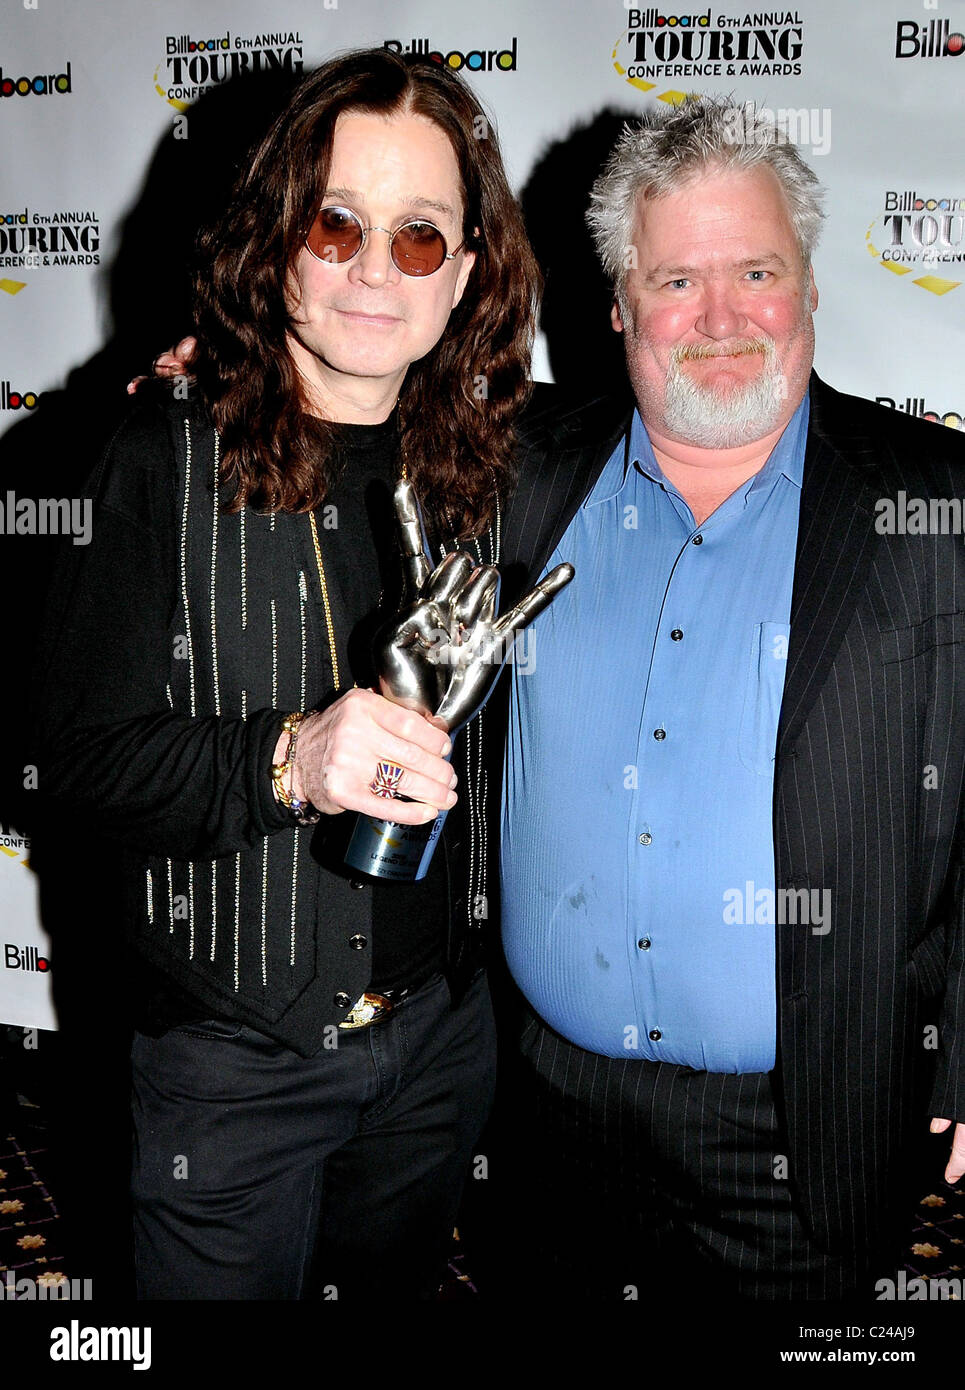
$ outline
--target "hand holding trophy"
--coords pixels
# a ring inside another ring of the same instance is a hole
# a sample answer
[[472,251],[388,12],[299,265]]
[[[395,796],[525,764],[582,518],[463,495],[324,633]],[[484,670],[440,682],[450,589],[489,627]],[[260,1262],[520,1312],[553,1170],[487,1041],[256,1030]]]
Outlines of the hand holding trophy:
[[[434,570],[430,568],[417,498],[410,482],[402,480],[393,494],[406,574],[406,592],[400,612],[376,635],[374,656],[382,696],[418,712],[453,735],[484,706],[518,636],[574,576],[573,566],[561,563],[499,619],[495,618],[500,578],[494,566],[479,566],[464,550],[448,554]],[[360,816],[346,856],[347,865],[376,877],[411,881],[423,878],[445,820],[445,811],[433,822],[417,827]],[[403,769],[381,762],[372,786],[379,796],[393,797]]]

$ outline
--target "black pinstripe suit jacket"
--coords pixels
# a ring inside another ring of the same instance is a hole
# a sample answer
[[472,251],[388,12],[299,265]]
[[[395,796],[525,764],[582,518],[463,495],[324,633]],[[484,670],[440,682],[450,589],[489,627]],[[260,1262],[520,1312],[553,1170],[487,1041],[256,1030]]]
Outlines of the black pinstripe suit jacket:
[[[791,614],[791,633],[775,768],[774,833],[777,887],[831,890],[831,930],[817,935],[806,925],[777,926],[779,1038],[777,1088],[788,1132],[791,1179],[817,1238],[831,1242],[871,1239],[893,1199],[913,1125],[925,1128],[929,1114],[965,1121],[965,943],[962,814],[965,736],[965,538],[960,534],[886,534],[881,499],[894,500],[899,520],[912,499],[956,499],[965,508],[965,441],[959,433],[835,392],[813,375]],[[597,401],[580,410],[545,404],[535,401],[524,428],[519,486],[504,522],[504,592],[511,596],[538,576],[628,423],[632,400]],[[954,528],[956,507],[938,509],[935,519]]]

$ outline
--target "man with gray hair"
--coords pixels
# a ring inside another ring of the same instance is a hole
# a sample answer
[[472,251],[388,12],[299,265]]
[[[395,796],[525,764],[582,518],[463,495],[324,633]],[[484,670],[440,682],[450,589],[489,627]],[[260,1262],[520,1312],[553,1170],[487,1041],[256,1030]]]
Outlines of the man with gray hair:
[[964,450],[960,437],[833,391],[813,374],[815,286],[810,260],[822,217],[818,181],[778,129],[723,100],[694,98],[627,129],[594,189],[589,221],[614,286],[613,329],[623,333],[635,407],[608,400],[532,418],[504,553],[520,557],[508,581],[521,588],[565,557],[577,577],[544,617],[532,674],[514,671],[503,805],[503,907],[506,962],[528,1005],[522,1039],[522,1112],[533,1121],[529,1227],[550,1292],[622,1301],[685,1274],[706,1295],[769,1299],[875,1298],[874,1277],[897,1268],[896,1223],[909,1208],[909,1140],[926,1125],[953,1133],[947,1181],[965,1173],[965,978],[962,876],[964,550],[956,536],[881,534],[875,504],[900,492],[927,499],[962,495]]

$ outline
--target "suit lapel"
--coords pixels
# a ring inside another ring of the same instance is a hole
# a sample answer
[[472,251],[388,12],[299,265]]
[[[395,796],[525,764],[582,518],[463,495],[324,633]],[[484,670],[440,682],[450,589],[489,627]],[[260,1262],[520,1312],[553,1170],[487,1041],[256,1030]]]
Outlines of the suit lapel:
[[793,745],[829,672],[865,584],[880,537],[874,529],[874,504],[878,494],[870,482],[870,469],[878,460],[870,441],[840,430],[835,407],[836,394],[813,376],[811,388],[811,415],[805,459],[791,611],[791,631],[778,741],[778,755]]
[[527,430],[527,441],[522,453],[519,485],[504,521],[504,553],[515,572],[512,587],[521,591],[536,582],[559,543],[578,507],[582,504],[630,422],[632,407],[624,397],[597,401],[580,410],[563,415],[557,411],[533,420]]

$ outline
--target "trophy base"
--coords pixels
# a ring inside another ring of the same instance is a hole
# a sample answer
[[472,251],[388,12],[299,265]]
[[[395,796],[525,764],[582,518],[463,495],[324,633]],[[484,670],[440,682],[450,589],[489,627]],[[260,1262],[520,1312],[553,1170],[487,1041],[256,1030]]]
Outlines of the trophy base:
[[425,875],[439,839],[447,812],[442,812],[434,821],[419,825],[406,825],[359,816],[344,861],[347,865],[372,877],[385,880],[409,882],[421,880]]

